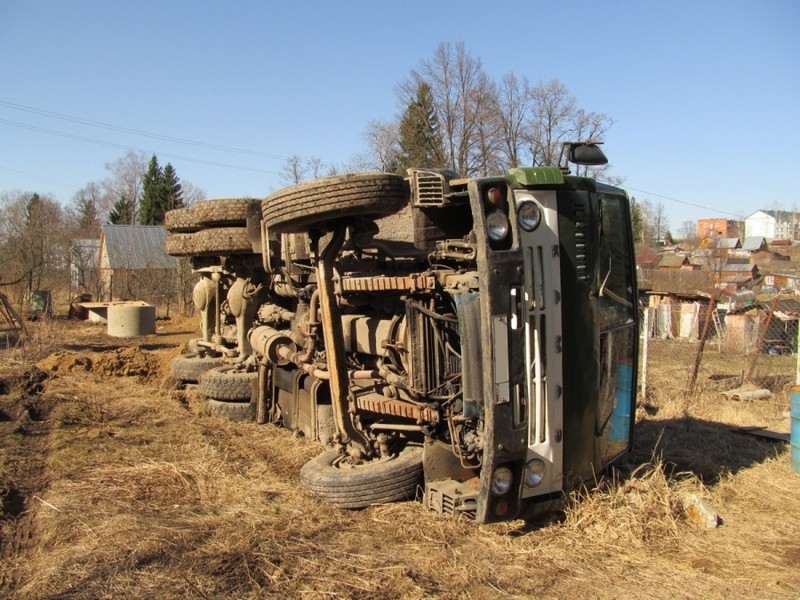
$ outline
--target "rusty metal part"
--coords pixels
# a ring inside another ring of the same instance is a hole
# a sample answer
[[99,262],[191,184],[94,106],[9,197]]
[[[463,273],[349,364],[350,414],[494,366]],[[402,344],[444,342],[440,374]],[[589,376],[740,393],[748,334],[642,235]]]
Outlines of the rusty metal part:
[[397,342],[391,338],[396,327],[394,321],[387,319],[381,319],[359,315],[342,315],[342,322],[345,348],[347,352],[356,352],[378,356],[382,355],[386,344]]
[[381,414],[390,415],[414,420],[418,423],[439,423],[439,412],[430,407],[417,405],[402,401],[385,397],[375,393],[360,395],[356,400],[356,404],[359,409]]
[[369,446],[369,439],[355,425],[349,404],[349,388],[345,358],[345,348],[341,314],[335,295],[334,276],[334,260],[345,241],[346,225],[338,225],[332,239],[321,253],[317,265],[317,273],[321,316],[322,320],[323,338],[325,343],[327,364],[330,375],[330,388],[333,413],[338,432],[349,439],[356,451],[367,453]]
[[[221,314],[220,303],[217,301],[215,309],[215,330],[213,335],[211,338],[215,344],[222,344],[223,340],[221,333],[222,318]],[[215,289],[214,294],[215,298],[219,299],[221,295],[221,272],[215,271],[211,273],[211,278],[215,285]]]
[[249,278],[237,277],[235,282],[231,286],[228,291],[227,297],[229,309],[236,320],[237,342],[237,348],[242,356],[250,355],[252,349],[247,334],[253,324],[255,315],[258,309],[256,298],[262,285],[255,286]]
[[212,331],[214,328],[216,320],[217,292],[217,284],[208,276],[204,273],[193,289],[193,301],[196,308],[201,312],[201,328],[203,341],[210,342]]
[[435,289],[436,279],[431,275],[410,275],[408,276],[387,276],[365,277],[343,277],[341,283],[342,292],[368,292],[397,291],[416,292],[431,291]]
[[268,326],[260,326],[250,331],[249,340],[252,347],[270,362],[279,365],[284,365],[288,363],[288,358],[296,349],[294,343],[286,332],[276,330]]

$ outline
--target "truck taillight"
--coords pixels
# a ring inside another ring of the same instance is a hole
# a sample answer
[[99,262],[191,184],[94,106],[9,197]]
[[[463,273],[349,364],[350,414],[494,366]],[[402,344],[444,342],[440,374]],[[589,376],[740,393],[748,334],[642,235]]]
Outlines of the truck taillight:
[[499,208],[503,207],[505,200],[505,190],[494,186],[487,189],[485,196],[485,201],[490,205]]
[[483,208],[486,232],[491,248],[495,250],[507,250],[511,248],[513,239],[509,214],[509,189],[504,180],[495,180],[485,183],[481,190],[481,200]]

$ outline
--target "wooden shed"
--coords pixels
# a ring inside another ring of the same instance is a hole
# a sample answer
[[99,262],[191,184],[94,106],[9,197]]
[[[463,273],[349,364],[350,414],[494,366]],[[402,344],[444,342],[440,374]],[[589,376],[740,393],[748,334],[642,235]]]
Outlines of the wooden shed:
[[110,300],[147,300],[158,304],[162,298],[174,296],[174,289],[178,267],[177,259],[166,254],[165,243],[167,232],[163,226],[107,225],[102,228],[98,261],[101,281],[101,299]]

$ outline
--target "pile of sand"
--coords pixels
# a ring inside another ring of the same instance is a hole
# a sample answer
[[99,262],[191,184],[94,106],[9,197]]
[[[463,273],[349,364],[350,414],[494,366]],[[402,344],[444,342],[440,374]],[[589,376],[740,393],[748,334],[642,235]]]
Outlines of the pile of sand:
[[113,377],[138,377],[145,380],[157,379],[161,376],[163,361],[153,353],[147,352],[137,347],[125,347],[89,355],[71,351],[59,351],[54,353],[37,363],[37,367],[44,371],[64,374],[69,373],[91,372],[101,375]]

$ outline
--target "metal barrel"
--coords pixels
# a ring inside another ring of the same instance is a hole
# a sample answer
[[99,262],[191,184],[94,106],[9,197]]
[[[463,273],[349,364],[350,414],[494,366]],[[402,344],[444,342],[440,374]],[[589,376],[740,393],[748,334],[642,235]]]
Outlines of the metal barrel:
[[615,389],[614,405],[609,424],[608,440],[612,442],[628,442],[630,434],[630,424],[632,405],[632,392],[633,370],[631,365],[624,364],[620,364],[618,368]]
[[793,387],[790,395],[791,399],[791,408],[790,412],[791,418],[791,462],[793,471],[800,474],[800,386]]

